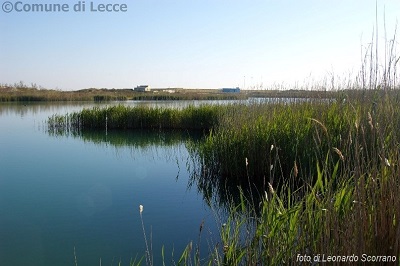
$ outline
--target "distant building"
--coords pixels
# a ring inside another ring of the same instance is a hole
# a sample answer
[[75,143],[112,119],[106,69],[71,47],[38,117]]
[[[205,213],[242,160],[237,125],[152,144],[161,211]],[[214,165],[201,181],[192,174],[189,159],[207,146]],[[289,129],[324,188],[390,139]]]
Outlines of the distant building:
[[135,86],[134,91],[141,92],[146,92],[150,91],[150,87],[147,85],[141,85],[136,87]]
[[238,93],[240,92],[240,88],[238,87],[234,88],[222,88],[222,92],[227,93]]

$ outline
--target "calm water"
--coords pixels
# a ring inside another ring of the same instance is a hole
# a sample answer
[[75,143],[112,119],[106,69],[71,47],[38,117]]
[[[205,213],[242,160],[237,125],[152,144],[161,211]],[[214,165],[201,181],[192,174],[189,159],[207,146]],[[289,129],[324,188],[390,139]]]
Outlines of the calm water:
[[[140,203],[144,206],[143,219],[149,241],[151,235],[155,265],[160,265],[161,247],[165,245],[166,263],[170,265],[171,253],[177,261],[185,246],[192,240],[197,243],[200,223],[204,220],[205,225],[202,237],[202,253],[207,253],[209,246],[206,238],[210,237],[217,241],[215,215],[203,201],[202,195],[197,194],[196,188],[187,189],[189,174],[186,166],[188,154],[184,143],[175,137],[170,141],[152,141],[151,134],[133,134],[117,135],[115,139],[126,139],[122,141],[107,141],[113,137],[112,132],[86,137],[51,136],[45,131],[44,122],[51,114],[72,112],[95,104],[71,103],[71,104],[0,104],[0,265],[74,265],[74,249],[75,247],[78,265],[99,265],[101,260],[103,265],[118,265],[119,260],[124,265],[129,265],[130,259],[144,255],[145,245],[139,211]],[[157,104],[180,107],[191,102],[170,102]],[[156,104],[151,102],[144,103],[133,102],[124,104]],[[121,143],[117,148],[113,143]],[[165,134],[163,138],[170,138]]]

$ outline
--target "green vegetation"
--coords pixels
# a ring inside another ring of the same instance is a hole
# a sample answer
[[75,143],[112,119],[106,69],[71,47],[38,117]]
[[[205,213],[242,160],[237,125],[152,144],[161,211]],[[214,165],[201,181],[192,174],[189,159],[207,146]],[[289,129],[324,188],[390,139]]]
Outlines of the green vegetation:
[[[224,204],[229,210],[230,215],[226,226],[221,228],[221,239],[224,249],[214,253],[214,257],[220,256],[222,265],[265,265],[298,264],[299,255],[313,257],[318,254],[333,255],[355,255],[362,263],[363,254],[393,256],[398,260],[400,253],[400,201],[399,164],[400,124],[399,95],[397,91],[392,91],[381,97],[371,90],[367,97],[349,98],[345,101],[322,104],[303,104],[267,106],[246,106],[238,108],[236,113],[225,118],[219,125],[194,152],[199,163],[194,181],[203,192],[207,200]],[[239,200],[231,198],[236,194],[231,192],[238,183],[249,191],[239,191]]]
[[48,119],[49,131],[69,131],[78,132],[84,130],[105,129],[172,129],[207,130],[215,126],[218,121],[218,113],[222,107],[206,105],[198,107],[190,106],[181,110],[175,109],[140,107],[130,107],[120,105],[103,108],[95,107],[91,109],[84,109],[80,112],[64,115],[66,116],[54,115]]
[[[267,182],[278,188],[289,182],[293,188],[315,182],[316,164],[321,164],[327,159],[332,166],[342,153],[351,158],[356,156],[357,149],[353,146],[356,142],[365,144],[362,156],[366,156],[365,160],[369,160],[378,154],[372,152],[372,146],[380,144],[383,150],[380,156],[387,156],[388,142],[397,140],[393,133],[400,129],[396,121],[400,115],[400,110],[394,107],[398,104],[399,93],[395,90],[382,98],[378,92],[370,91],[368,98],[361,97],[357,98],[344,98],[331,102],[307,102],[288,104],[283,103],[267,104],[236,105],[232,108],[225,108],[225,114],[221,115],[217,125],[196,150],[199,158],[196,160],[205,163],[200,169],[207,169],[207,173],[200,174],[212,177],[218,176],[223,185],[228,181],[242,186],[248,184],[247,176],[260,191],[265,191]],[[375,125],[372,131],[368,123],[369,119],[377,122],[379,126],[379,132]],[[354,169],[354,160],[346,161],[345,169]],[[380,139],[374,142],[370,140],[378,134]],[[377,164],[377,158],[374,158],[373,165]]]
[[[296,264],[299,254],[313,256],[318,254],[341,255],[357,255],[360,262],[363,254],[400,256],[400,250],[400,189],[399,178],[400,116],[400,93],[396,90],[373,90],[350,94],[338,93],[336,101],[304,101],[289,104],[285,102],[241,104],[189,107],[182,109],[172,109],[114,106],[106,108],[85,109],[77,113],[49,118],[49,131],[67,131],[79,134],[93,130],[130,129],[184,130],[199,129],[204,132],[204,140],[186,142],[196,166],[193,170],[191,183],[196,185],[210,204],[218,203],[228,209],[230,214],[221,231],[220,244],[210,252],[210,263],[219,265]],[[184,265],[190,264],[201,265],[198,251],[191,242],[179,260]]]

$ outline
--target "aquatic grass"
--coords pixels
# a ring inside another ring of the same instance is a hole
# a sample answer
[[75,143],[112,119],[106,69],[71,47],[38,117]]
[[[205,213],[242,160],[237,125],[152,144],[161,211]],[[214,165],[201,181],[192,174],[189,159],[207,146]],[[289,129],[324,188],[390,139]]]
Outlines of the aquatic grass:
[[[219,176],[223,179],[231,180],[235,182],[246,181],[244,177],[249,175],[251,180],[260,187],[265,186],[265,179],[273,185],[281,183],[280,176],[289,176],[295,161],[306,169],[313,163],[312,158],[315,153],[313,142],[313,134],[316,129],[310,118],[318,114],[323,114],[326,109],[334,108],[334,104],[320,104],[303,103],[290,105],[281,104],[271,105],[263,105],[237,106],[234,115],[225,115],[218,124],[217,128],[210,133],[200,148],[199,157],[204,161],[211,176]],[[249,165],[244,167],[244,159],[248,157]],[[320,140],[321,145],[327,145]],[[297,170],[301,175],[301,168]],[[271,146],[276,147],[271,150]]]
[[[271,189],[267,196],[263,197],[261,203],[262,207],[255,219],[242,218],[233,224],[233,228],[222,228],[221,243],[230,243],[234,241],[235,253],[223,253],[221,262],[229,261],[228,265],[299,265],[299,256],[310,256],[314,262],[314,256],[319,255],[319,260],[324,255],[334,255],[341,256],[354,254],[361,261],[363,254],[375,255],[383,254],[392,258],[400,256],[399,237],[400,226],[398,219],[400,203],[395,193],[399,193],[399,186],[391,182],[397,180],[391,175],[383,175],[387,178],[377,187],[374,181],[367,183],[363,182],[355,183],[353,177],[345,180],[338,176],[336,178],[343,179],[340,183],[333,186],[334,182],[325,182],[324,173],[319,169],[318,174],[318,180],[312,187],[304,188],[306,190],[303,199],[299,201],[291,198],[291,191],[289,187],[279,192]],[[255,231],[244,239],[236,237],[243,229],[237,232],[238,228],[243,228],[244,221],[255,226]],[[246,202],[247,212],[253,214],[257,212],[254,206]],[[236,208],[228,220],[238,216]],[[338,161],[335,166],[336,170],[343,161]],[[333,177],[334,173],[329,176]],[[214,255],[214,259],[218,256]]]
[[218,106],[205,105],[198,107],[189,106],[183,109],[154,108],[144,107],[129,107],[120,105],[102,108],[96,107],[65,115],[54,115],[48,119],[48,126],[50,131],[56,130],[67,131],[73,131],[77,132],[85,130],[102,129],[156,129],[201,130],[208,130],[215,126],[218,121],[219,114],[223,111],[224,107]]
[[[363,254],[383,254],[400,258],[400,200],[398,196],[400,192],[399,171],[400,147],[399,123],[400,119],[399,99],[388,94],[377,101],[374,97],[375,92],[370,92],[370,98],[350,98],[345,102],[336,102],[308,108],[307,104],[284,106],[240,106],[234,111],[236,115],[222,118],[217,126],[198,147],[190,147],[194,160],[198,162],[193,172],[191,183],[196,184],[209,203],[217,202],[228,209],[232,220],[245,208],[247,215],[243,215],[234,223],[229,223],[232,227],[222,228],[221,235],[222,243],[232,243],[234,252],[214,254],[213,258],[220,258],[220,262],[229,261],[236,265],[267,265],[298,264],[298,255],[314,256],[320,254],[355,254],[361,261]],[[257,229],[247,238],[238,238],[239,232],[247,231],[244,221]],[[228,198],[237,194],[239,201]],[[279,115],[268,116],[271,112]],[[249,175],[252,183],[248,185]],[[251,200],[242,200],[256,196]],[[301,133],[302,139],[296,138]]]
[[[131,266],[138,266],[142,265],[142,263],[144,256],[142,256],[139,260],[136,255],[136,257],[135,258],[131,258],[129,264]],[[79,265],[78,262],[75,247],[74,248],[74,265],[77,266]],[[120,260],[117,265],[120,266],[122,266],[121,257]],[[102,258],[100,258],[99,261],[99,265],[101,266],[102,264]],[[114,259],[116,258],[113,258],[111,262],[111,265],[114,265]]]
[[[372,167],[386,157],[385,152],[378,152],[372,147],[378,145],[386,149],[396,130],[400,129],[392,126],[398,126],[399,111],[393,108],[398,102],[389,103],[361,102],[355,100],[350,103],[344,104],[336,102],[330,103],[305,103],[286,105],[276,105],[236,106],[235,115],[225,115],[218,124],[217,128],[213,129],[198,149],[198,161],[204,162],[204,168],[209,176],[216,176],[220,179],[240,183],[245,183],[248,175],[258,188],[265,187],[265,179],[278,188],[289,179],[295,184],[313,183],[316,162],[322,163],[326,157],[332,167],[335,163],[334,158],[350,157],[354,153],[360,153],[349,142],[355,141],[363,145],[358,162],[368,163]],[[374,108],[374,119],[380,119],[372,129],[369,124],[368,111]],[[347,159],[345,168],[354,168],[353,161]],[[294,162],[296,162],[296,178],[293,177]],[[244,162],[247,157],[249,164],[246,168]],[[275,149],[269,149],[273,144]]]
[[146,234],[145,228],[143,220],[143,218],[142,214],[144,209],[143,205],[139,205],[139,212],[142,225],[142,227],[144,238],[145,243],[146,247],[146,264],[149,265],[153,265],[153,260],[154,262],[152,255],[152,251],[149,247]]

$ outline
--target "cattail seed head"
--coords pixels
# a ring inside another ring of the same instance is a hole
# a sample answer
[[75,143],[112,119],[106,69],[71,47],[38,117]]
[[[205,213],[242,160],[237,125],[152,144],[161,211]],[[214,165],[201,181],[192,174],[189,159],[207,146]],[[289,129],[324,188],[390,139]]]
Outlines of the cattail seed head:
[[271,184],[271,183],[268,182],[268,184],[269,190],[271,194],[274,194],[275,192]]
[[369,111],[368,114],[368,122],[371,128],[371,130],[374,128],[373,123],[372,117]]
[[339,156],[342,161],[344,161],[344,157],[340,150],[338,148],[334,147],[333,148],[333,149]]
[[298,173],[298,169],[296,161],[294,161],[294,170],[293,168],[294,172],[294,177],[297,177]]

